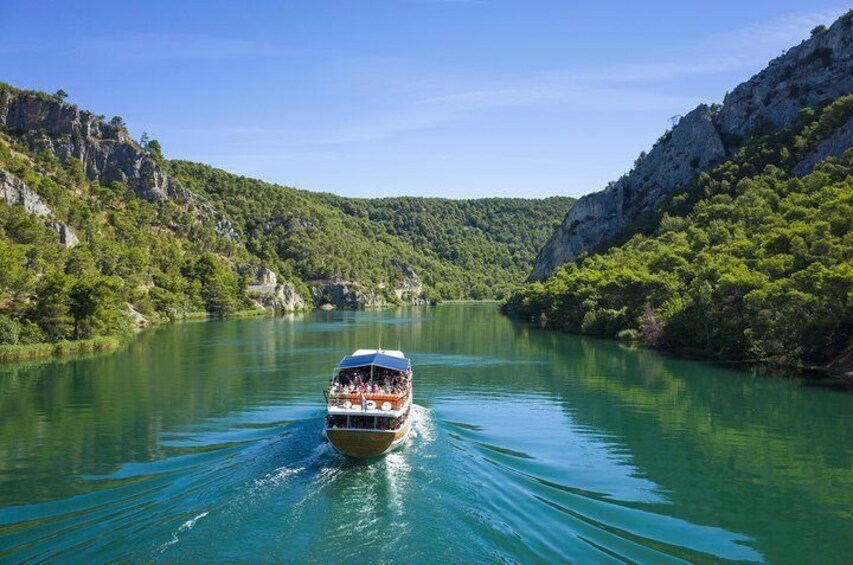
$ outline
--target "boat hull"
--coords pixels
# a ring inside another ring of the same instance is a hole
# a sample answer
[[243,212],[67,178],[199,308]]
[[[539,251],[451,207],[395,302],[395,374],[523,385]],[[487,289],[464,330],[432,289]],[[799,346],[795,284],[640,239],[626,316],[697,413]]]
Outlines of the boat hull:
[[385,431],[342,429],[325,429],[326,436],[334,448],[341,453],[348,456],[358,458],[367,458],[379,456],[388,452],[400,445],[408,438],[411,426],[411,416],[408,421],[396,431]]

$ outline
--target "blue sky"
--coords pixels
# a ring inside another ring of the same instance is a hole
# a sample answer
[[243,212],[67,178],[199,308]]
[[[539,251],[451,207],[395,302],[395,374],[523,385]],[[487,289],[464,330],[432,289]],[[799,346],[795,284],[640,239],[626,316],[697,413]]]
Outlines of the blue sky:
[[364,0],[284,2],[227,1],[57,2],[0,0],[0,80],[21,87],[52,91],[63,87],[74,103],[100,114],[123,116],[135,137],[145,131],[162,142],[167,157],[191,159],[281,184],[351,196],[423,195],[453,197],[580,195],[597,190],[630,168],[634,158],[663,132],[671,115],[686,113],[698,103],[720,101],[726,92],[762,68],[767,61],[806,37],[817,23],[829,24],[849,7],[833,1],[609,2],[450,0]]

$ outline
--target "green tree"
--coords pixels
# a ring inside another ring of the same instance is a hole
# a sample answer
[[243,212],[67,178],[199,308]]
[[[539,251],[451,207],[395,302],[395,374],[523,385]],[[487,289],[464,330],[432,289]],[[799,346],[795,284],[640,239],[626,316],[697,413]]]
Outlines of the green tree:
[[21,323],[7,315],[0,314],[0,345],[14,345],[19,343],[21,332]]
[[69,311],[73,319],[73,335],[75,339],[84,339],[102,335],[107,335],[120,332],[122,328],[122,316],[121,283],[117,278],[87,274],[77,278],[71,287],[69,295],[70,300]]
[[42,279],[38,285],[29,317],[39,326],[49,341],[58,341],[72,337],[74,321],[69,310],[70,300],[69,296],[70,280],[63,272],[53,272]]

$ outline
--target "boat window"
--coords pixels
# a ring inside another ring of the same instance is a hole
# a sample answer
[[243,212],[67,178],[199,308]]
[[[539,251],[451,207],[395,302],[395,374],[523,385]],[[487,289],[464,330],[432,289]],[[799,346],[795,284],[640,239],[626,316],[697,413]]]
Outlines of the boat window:
[[330,429],[357,429],[386,431],[397,430],[406,422],[409,414],[409,409],[403,414],[396,418],[391,417],[371,416],[355,416],[331,415],[327,417],[327,427]]

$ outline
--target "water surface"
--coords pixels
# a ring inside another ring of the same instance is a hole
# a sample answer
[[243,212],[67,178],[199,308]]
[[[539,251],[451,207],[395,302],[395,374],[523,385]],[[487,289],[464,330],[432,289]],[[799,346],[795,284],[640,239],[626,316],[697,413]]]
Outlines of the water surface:
[[[435,308],[377,312],[320,312],[285,318],[177,324],[146,333],[117,355],[0,368],[0,560],[130,561],[269,560],[332,562],[548,561],[603,562],[850,562],[853,555],[853,396],[787,379],[756,377],[747,372],[671,358],[610,342],[536,330],[500,317],[495,305],[457,304]],[[416,436],[405,448],[372,462],[351,461],[331,451],[322,439],[322,389],[342,354],[378,344],[407,351],[415,368]]]

